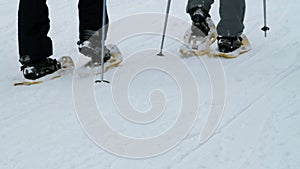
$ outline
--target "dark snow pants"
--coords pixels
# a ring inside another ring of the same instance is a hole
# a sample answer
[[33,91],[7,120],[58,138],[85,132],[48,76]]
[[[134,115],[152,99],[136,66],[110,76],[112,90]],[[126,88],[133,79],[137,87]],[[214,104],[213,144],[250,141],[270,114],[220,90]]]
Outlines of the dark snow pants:
[[[30,55],[32,58],[32,60],[39,60],[43,59],[52,55],[52,43],[51,38],[47,36],[48,32],[50,28],[50,21],[48,15],[48,8],[45,0],[20,0],[19,4],[18,19],[18,33],[19,53],[20,57],[26,55]],[[85,30],[94,30],[96,31],[102,27],[102,18],[103,0],[79,0],[78,8],[79,10],[79,37],[83,32]],[[108,24],[108,17],[106,13],[106,20]]]
[[[239,36],[242,34],[244,27],[244,23],[243,25],[245,13],[245,0],[220,0],[220,8],[219,10],[221,19],[217,27],[217,31],[219,35],[224,36],[234,37]],[[214,2],[214,0],[188,0],[187,8],[187,12],[196,7],[202,7],[208,11],[210,11],[211,6]]]

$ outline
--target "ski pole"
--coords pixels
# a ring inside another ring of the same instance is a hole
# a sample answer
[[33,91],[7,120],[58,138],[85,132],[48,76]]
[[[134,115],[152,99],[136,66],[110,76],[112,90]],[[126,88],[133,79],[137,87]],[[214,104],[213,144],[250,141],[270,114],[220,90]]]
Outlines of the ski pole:
[[103,11],[102,22],[102,28],[101,45],[101,78],[100,80],[96,80],[95,83],[102,83],[100,82],[110,83],[109,81],[105,80],[104,79],[104,58],[105,52],[104,54],[105,47],[105,43],[106,27],[106,0],[103,0],[103,8],[102,13]]
[[263,4],[264,14],[264,27],[261,28],[261,30],[265,32],[265,37],[267,37],[267,31],[271,29],[267,26],[267,5],[266,0],[263,0]]
[[170,9],[171,4],[171,0],[168,0],[168,2],[166,12],[164,27],[162,38],[160,52],[156,55],[159,56],[164,56],[163,52],[165,37],[167,26],[168,20]]

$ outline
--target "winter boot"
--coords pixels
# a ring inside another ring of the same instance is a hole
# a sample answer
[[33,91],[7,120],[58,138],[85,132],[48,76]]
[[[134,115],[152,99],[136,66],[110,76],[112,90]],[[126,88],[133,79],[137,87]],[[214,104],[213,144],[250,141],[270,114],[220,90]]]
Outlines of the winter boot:
[[193,34],[197,35],[198,34],[205,34],[203,35],[207,36],[210,30],[209,26],[206,20],[210,16],[206,10],[201,8],[194,8],[189,12],[192,20],[193,22],[192,30]]
[[[78,44],[79,52],[86,56],[91,58],[91,62],[88,64],[94,64],[89,66],[97,66],[101,65],[102,43],[102,39],[100,35],[99,31],[86,30],[81,33],[80,36],[80,42],[79,40],[77,44]],[[110,51],[105,45],[104,47],[104,63],[110,59],[111,57]]]
[[225,53],[233,52],[235,50],[241,47],[242,43],[242,38],[240,37],[230,37],[222,36],[218,36],[217,41],[219,51]]
[[31,57],[28,55],[24,55],[26,56],[22,56],[19,61],[22,64],[21,69],[25,78],[31,80],[35,80],[42,77],[47,75],[53,73],[61,68],[61,64],[56,60],[51,58],[47,58],[37,61],[32,61]]

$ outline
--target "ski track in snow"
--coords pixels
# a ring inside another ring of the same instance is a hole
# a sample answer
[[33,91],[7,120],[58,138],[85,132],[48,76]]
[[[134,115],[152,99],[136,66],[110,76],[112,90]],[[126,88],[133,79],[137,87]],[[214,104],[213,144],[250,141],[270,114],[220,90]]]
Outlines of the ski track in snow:
[[[202,145],[198,144],[200,133],[206,118],[210,103],[209,80],[203,68],[197,64],[198,58],[188,58],[182,60],[194,70],[198,70],[197,79],[201,85],[199,91],[205,97],[201,101],[201,111],[194,127],[185,140],[172,150],[160,156],[148,159],[135,160],[118,157],[108,153],[95,145],[82,130],[76,116],[72,98],[72,77],[70,76],[41,85],[28,87],[12,87],[13,82],[22,77],[19,68],[18,60],[16,24],[18,0],[1,0],[0,5],[0,38],[5,41],[0,45],[0,69],[1,73],[0,78],[0,169],[35,169],[39,168],[48,169],[119,169],[124,168],[133,169],[137,168],[152,169],[213,169],[217,168],[230,169],[298,169],[300,165],[300,130],[299,126],[300,76],[300,35],[298,31],[300,24],[300,17],[298,13],[299,2],[289,0],[284,2],[277,0],[268,2],[268,23],[271,28],[266,39],[260,29],[262,25],[261,1],[247,1],[246,26],[245,33],[251,42],[253,50],[235,59],[222,59],[226,76],[227,86],[227,98],[222,122],[213,137],[206,143]],[[50,10],[51,24],[50,34],[54,43],[54,57],[65,55],[71,55],[75,60],[78,56],[76,43],[78,34],[77,2],[65,0],[53,0],[48,2]],[[111,22],[131,15],[146,12],[165,12],[166,1],[113,0],[108,2]],[[119,46],[125,56],[130,55],[136,48],[159,47],[160,37],[140,36],[123,41]],[[168,103],[178,104],[177,96],[171,92],[177,88],[167,77],[157,82],[161,75],[146,77],[140,76],[141,82],[137,82],[135,86],[146,86],[150,91],[151,87],[144,84],[143,80],[149,79],[153,80],[153,85],[168,89]],[[143,130],[136,129],[135,125],[129,126],[120,119],[108,114],[108,121],[111,121],[118,131],[127,134],[139,133],[143,136]],[[135,107],[145,109],[148,105],[146,100],[148,93],[139,88],[133,94],[132,102]],[[159,121],[157,125],[145,126],[144,130],[155,134],[159,133],[169,125],[173,116],[163,116],[164,121]],[[190,19],[184,12],[186,2],[179,0],[173,0],[171,14],[183,19]],[[166,43],[166,49],[173,52],[177,52],[178,45],[167,38]],[[218,2],[212,7],[212,16],[214,20],[218,20]],[[104,95],[109,95],[106,87],[99,87],[99,92]],[[106,77],[111,78],[114,72],[107,72]]]

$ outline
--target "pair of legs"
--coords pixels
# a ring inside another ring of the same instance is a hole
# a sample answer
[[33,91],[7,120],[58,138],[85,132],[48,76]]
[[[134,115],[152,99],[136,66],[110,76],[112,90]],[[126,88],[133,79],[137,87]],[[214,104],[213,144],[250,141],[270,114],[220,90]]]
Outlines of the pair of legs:
[[[220,17],[221,19],[217,26],[217,31],[219,36],[234,37],[239,37],[242,33],[244,29],[244,23],[243,25],[245,13],[245,0],[220,0]],[[187,9],[186,9],[188,13],[192,10],[196,8],[201,8],[207,11],[210,11],[211,7],[211,6],[214,2],[214,0],[188,0]]]
[[[51,38],[47,36],[48,32],[50,28],[50,23],[48,9],[46,2],[46,0],[20,0],[19,4],[18,19],[18,33],[19,53],[20,57],[28,55],[32,60],[37,62],[46,58],[52,55],[53,51]],[[79,0],[78,8],[79,10],[79,35],[80,41],[84,41],[86,37],[84,32],[87,30],[92,31],[96,31],[102,27],[103,1],[101,0]],[[106,25],[108,22],[108,17],[106,12]]]

